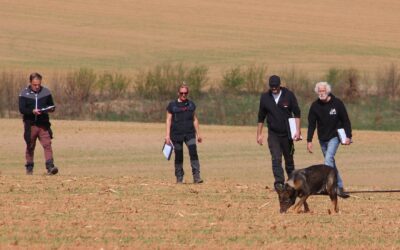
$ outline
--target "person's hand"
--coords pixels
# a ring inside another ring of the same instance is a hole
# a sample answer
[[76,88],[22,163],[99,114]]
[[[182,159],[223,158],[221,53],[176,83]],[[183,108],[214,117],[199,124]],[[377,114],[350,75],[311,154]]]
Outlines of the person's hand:
[[171,143],[170,136],[166,136],[165,139],[165,143],[169,145],[171,145]]
[[307,142],[307,149],[309,153],[313,153],[313,146],[312,142]]
[[34,115],[40,115],[41,113],[42,112],[38,109],[35,109],[32,111]]
[[200,143],[202,143],[202,138],[200,134],[197,134],[197,141]]
[[259,134],[261,135],[257,135],[257,142],[259,145],[263,145],[263,134]]
[[296,132],[293,139],[294,141],[298,141],[302,139],[301,136],[301,134],[299,130],[298,132]]
[[344,145],[350,145],[351,141],[351,139],[350,138],[346,138]]

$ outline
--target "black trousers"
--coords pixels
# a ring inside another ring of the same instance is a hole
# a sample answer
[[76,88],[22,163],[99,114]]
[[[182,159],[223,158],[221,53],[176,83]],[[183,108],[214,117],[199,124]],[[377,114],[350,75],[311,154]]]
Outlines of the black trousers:
[[282,154],[285,160],[285,168],[288,178],[295,168],[294,165],[294,157],[293,159],[294,151],[294,146],[293,141],[288,138],[288,136],[279,136],[269,131],[268,138],[268,144],[271,155],[272,163],[272,167],[273,173],[275,180],[274,185],[278,183],[284,183],[285,179],[284,173],[282,165]]
[[192,170],[192,174],[194,175],[199,174],[200,170],[199,158],[198,157],[196,141],[196,136],[194,135],[190,135],[186,136],[178,137],[173,137],[172,140],[175,150],[174,148],[175,156],[175,174],[178,178],[184,175],[183,166],[183,143],[185,143],[188,148],[189,152],[189,154]]

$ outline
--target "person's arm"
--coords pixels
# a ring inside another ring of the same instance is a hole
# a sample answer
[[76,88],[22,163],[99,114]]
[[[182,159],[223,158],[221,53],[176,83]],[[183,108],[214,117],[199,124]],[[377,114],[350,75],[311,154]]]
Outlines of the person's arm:
[[199,121],[197,117],[196,113],[194,113],[194,118],[193,122],[196,132],[197,141],[200,143],[202,142],[202,139],[199,128]]
[[167,144],[171,144],[170,136],[170,132],[172,119],[172,115],[171,113],[167,111],[166,116],[166,130],[165,143]]
[[313,110],[313,106],[311,106],[309,111],[308,118],[308,123],[307,140],[307,149],[309,153],[313,153],[313,148],[312,141],[313,137],[316,127],[316,116]]
[[301,136],[301,119],[299,118],[295,118],[295,121],[297,130],[295,134],[293,139],[296,141],[298,141],[302,139]]
[[266,117],[267,113],[266,109],[263,107],[265,106],[263,102],[264,102],[263,95],[261,95],[259,107],[258,118],[257,135],[256,139],[258,144],[261,145],[263,145],[263,131],[264,121]]
[[28,108],[27,99],[21,95],[19,97],[19,110],[21,114],[28,115],[33,114],[33,110]]
[[263,145],[263,129],[264,123],[258,123],[257,132],[257,142],[259,145]]

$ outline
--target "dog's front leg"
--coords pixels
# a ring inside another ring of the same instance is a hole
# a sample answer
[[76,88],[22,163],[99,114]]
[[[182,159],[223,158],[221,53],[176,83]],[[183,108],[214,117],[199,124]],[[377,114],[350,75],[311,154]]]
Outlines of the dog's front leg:
[[306,201],[308,197],[309,196],[304,195],[294,207],[294,209],[296,213],[300,213],[300,209],[303,204],[304,206],[304,204]]
[[304,211],[305,213],[310,212],[310,210],[307,202],[305,200],[304,203]]

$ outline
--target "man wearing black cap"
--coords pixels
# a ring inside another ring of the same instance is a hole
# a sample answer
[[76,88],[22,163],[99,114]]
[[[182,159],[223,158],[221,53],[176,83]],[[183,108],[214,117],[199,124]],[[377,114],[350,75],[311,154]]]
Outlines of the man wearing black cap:
[[[294,151],[294,146],[293,141],[297,141],[301,139],[300,128],[300,110],[295,95],[291,91],[284,87],[281,87],[281,81],[279,76],[274,75],[269,78],[269,90],[261,95],[258,116],[257,143],[263,146],[263,126],[265,117],[267,121],[268,133],[268,146],[271,154],[272,164],[272,168],[275,180],[274,185],[275,189],[282,188],[285,180],[282,164],[282,155],[284,156],[285,162],[285,169],[288,177],[294,169],[294,161],[293,157]],[[288,119],[293,117],[295,118],[296,128],[296,132],[292,139]]]

